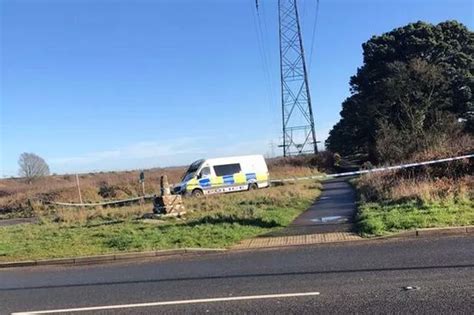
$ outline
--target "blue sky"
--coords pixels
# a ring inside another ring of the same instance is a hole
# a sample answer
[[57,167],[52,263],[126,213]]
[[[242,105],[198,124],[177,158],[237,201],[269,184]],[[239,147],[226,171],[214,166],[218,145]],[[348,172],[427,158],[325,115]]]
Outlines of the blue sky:
[[[281,127],[279,85],[277,0],[260,0],[260,16],[265,38],[263,43],[257,40],[254,0],[193,0],[119,1],[112,0],[26,1],[1,0],[1,110],[0,175],[8,176],[17,175],[17,158],[23,152],[34,152],[46,159],[54,173],[131,169],[187,164],[196,158],[248,153],[279,154],[279,149],[270,146],[279,142]],[[455,18],[473,29],[473,1],[453,0],[321,0],[313,55],[308,57],[312,43],[312,31],[316,0],[299,0],[299,6],[303,27],[303,36],[307,59],[311,58],[310,85],[318,139],[324,141],[331,127],[338,121],[341,103],[349,94],[348,81],[362,61],[361,44],[371,37],[407,23],[421,20],[433,23]],[[264,46],[271,80],[265,78],[258,43]]]

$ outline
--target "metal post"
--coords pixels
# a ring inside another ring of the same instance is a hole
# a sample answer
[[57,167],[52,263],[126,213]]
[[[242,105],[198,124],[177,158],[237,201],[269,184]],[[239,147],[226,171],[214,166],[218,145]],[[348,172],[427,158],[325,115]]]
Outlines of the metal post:
[[77,173],[76,174],[76,182],[79,196],[80,204],[84,203],[83,202],[81,193],[79,181],[79,177]]
[[313,113],[312,108],[311,97],[309,87],[307,70],[303,45],[299,17],[297,4],[296,1],[298,0],[294,0],[295,12],[297,24],[298,31],[298,35],[299,39],[301,52],[304,75],[305,86],[307,95],[307,101],[308,105],[307,107],[309,112],[310,118],[310,124],[313,141],[315,155],[318,152],[317,145],[316,135],[315,130]]
[[280,45],[279,49],[280,55],[280,71],[281,93],[282,114],[283,120],[282,118],[283,143],[282,145],[283,149],[283,156],[286,157],[287,155],[286,133],[285,118],[285,109],[284,105],[285,101],[284,94],[284,90],[283,67],[283,63],[282,42],[282,33],[281,12],[281,0],[278,0],[279,16],[279,41]]

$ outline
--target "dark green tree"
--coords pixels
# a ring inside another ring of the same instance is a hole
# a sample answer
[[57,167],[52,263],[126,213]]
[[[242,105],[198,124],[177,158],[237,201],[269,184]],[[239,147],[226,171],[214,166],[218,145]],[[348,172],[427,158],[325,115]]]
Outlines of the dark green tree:
[[[455,21],[447,21],[436,25],[420,22],[410,24],[379,36],[375,36],[362,45],[364,58],[362,66],[350,80],[351,96],[345,100],[342,106],[341,119],[330,132],[326,145],[329,150],[343,154],[368,153],[372,161],[381,162],[407,158],[412,154],[430,145],[428,140],[436,138],[427,133],[442,132],[438,127],[445,126],[448,120],[453,124],[462,124],[463,132],[474,133],[474,106],[472,93],[474,89],[474,34],[463,25]],[[390,158],[390,149],[397,153]]]

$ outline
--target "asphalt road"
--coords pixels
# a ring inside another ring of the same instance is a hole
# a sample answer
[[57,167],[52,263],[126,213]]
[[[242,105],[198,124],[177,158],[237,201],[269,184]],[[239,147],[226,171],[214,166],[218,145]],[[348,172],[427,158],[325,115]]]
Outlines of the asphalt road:
[[356,193],[352,186],[348,183],[347,178],[338,178],[327,180],[322,182],[322,192],[318,199],[313,203],[311,207],[299,216],[287,227],[278,231],[268,233],[263,237],[274,236],[284,236],[339,232],[348,232],[354,230],[353,222],[356,211]]
[[[49,266],[29,268],[16,268],[0,270],[0,308],[2,315],[13,312],[64,309],[103,306],[107,308],[76,313],[83,314],[226,313],[342,313],[382,313],[469,314],[474,310],[474,236],[423,238],[400,240],[395,239],[352,243],[326,244],[268,250],[231,252],[184,258],[153,259],[149,260],[99,265],[77,266]],[[150,304],[110,309],[112,305],[143,303],[159,303],[164,301],[180,301],[169,305]],[[198,303],[189,299],[212,299],[229,297],[238,299],[231,301],[210,301]],[[314,295],[286,297],[268,295],[307,293]],[[404,290],[408,286],[417,286],[415,290]],[[243,295],[253,299],[240,299]]]

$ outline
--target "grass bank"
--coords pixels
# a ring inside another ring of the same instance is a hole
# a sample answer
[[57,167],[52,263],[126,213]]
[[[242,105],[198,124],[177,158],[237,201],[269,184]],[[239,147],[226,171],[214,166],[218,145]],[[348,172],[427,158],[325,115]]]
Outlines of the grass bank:
[[41,224],[29,224],[5,227],[0,227],[0,261],[11,261],[93,255],[120,252],[140,251],[189,247],[208,247],[213,248],[230,246],[244,239],[287,226],[295,217],[306,209],[320,192],[320,184],[313,182],[292,184],[255,191],[212,196],[203,198],[191,198],[184,200],[189,213],[180,219],[154,220],[140,220],[142,213],[151,211],[151,206],[147,205],[124,208],[64,209],[49,210],[37,214],[41,219]]
[[365,236],[376,236],[385,235],[405,230],[420,228],[457,226],[470,225],[474,224],[474,176],[466,176],[454,179],[446,178],[413,178],[409,179],[397,177],[396,174],[371,174],[360,178],[355,183],[359,196],[359,206],[357,218],[357,225],[361,234]]

